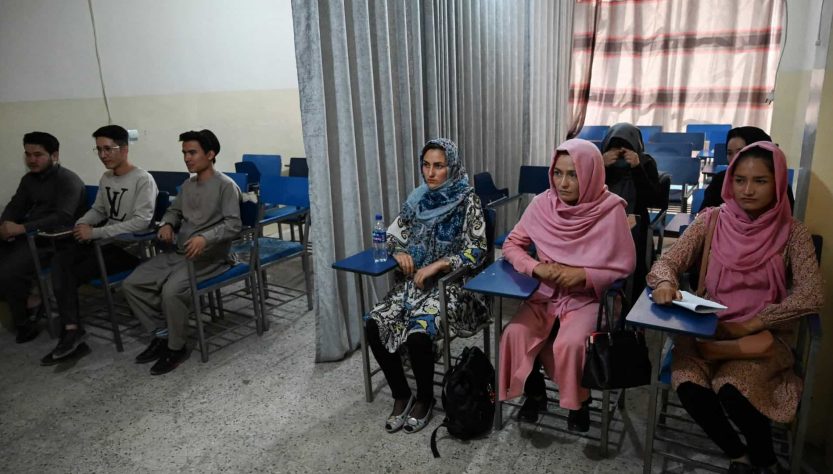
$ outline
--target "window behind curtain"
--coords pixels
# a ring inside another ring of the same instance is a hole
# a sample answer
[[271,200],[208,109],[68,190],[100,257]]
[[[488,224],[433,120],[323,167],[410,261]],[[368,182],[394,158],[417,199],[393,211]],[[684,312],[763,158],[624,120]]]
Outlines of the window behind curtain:
[[579,0],[575,6],[572,75],[570,96],[571,132],[577,131],[583,125],[611,125],[620,121],[643,125],[662,125],[665,131],[683,131],[688,123],[722,123],[757,126],[768,131],[773,107],[766,99],[774,87],[783,31],[784,0]]

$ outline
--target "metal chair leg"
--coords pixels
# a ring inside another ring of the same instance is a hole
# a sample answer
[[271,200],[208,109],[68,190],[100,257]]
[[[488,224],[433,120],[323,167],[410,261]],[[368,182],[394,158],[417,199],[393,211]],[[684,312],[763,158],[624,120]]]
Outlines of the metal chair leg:
[[112,290],[107,284],[103,289],[105,295],[108,312],[117,352],[123,352],[124,350],[119,328],[116,319],[116,313]]
[[608,453],[608,442],[610,418],[610,410],[609,406],[610,402],[610,390],[603,390],[602,403],[602,408],[601,415],[602,413],[601,428],[601,442],[600,451],[602,457],[607,457]]
[[197,281],[192,261],[188,261],[189,273],[189,277],[192,296],[193,311],[196,322],[198,337],[198,341],[202,362],[208,362],[208,350],[205,338],[201,316],[200,295],[197,289]]
[[373,395],[372,391],[369,353],[364,326],[363,316],[366,311],[364,299],[364,293],[362,276],[356,272],[355,276],[359,292],[360,307],[361,311],[357,316],[360,330],[360,342],[362,354],[362,362],[365,391],[365,398],[368,403],[373,402]]
[[222,294],[220,289],[216,289],[214,293],[215,295],[215,299],[217,306],[217,308],[218,318],[222,320],[225,316],[224,314]]
[[209,309],[212,322],[216,322],[217,320],[216,307],[216,303],[215,296],[213,292],[208,292]]

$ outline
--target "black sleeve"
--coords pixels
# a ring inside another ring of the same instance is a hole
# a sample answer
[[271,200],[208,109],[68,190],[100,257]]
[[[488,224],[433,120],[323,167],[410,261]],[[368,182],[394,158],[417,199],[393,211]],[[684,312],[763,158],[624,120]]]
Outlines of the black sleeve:
[[693,211],[698,212],[708,207],[719,207],[724,202],[721,196],[722,187],[725,179],[726,171],[714,175],[710,183],[706,188],[704,192],[704,199],[701,208]]
[[659,207],[662,201],[660,194],[660,190],[659,177],[656,162],[650,155],[642,154],[640,166],[632,169],[632,174],[637,191],[639,200],[642,205],[639,207]]
[[73,226],[78,216],[78,208],[82,205],[85,198],[85,190],[83,182],[75,174],[63,173],[54,182],[55,187],[53,197],[53,202],[54,212],[39,219],[33,220],[25,223],[25,227],[27,231],[36,230],[55,230],[68,228]]
[[5,208],[0,218],[0,222],[10,221],[20,224],[26,216],[26,212],[29,207],[29,200],[24,190],[26,177],[25,175],[21,180],[15,194]]

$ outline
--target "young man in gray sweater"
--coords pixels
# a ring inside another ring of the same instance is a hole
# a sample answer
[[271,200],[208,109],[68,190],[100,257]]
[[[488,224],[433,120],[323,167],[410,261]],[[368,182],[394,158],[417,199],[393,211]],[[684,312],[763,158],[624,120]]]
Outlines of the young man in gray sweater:
[[[54,258],[52,278],[62,329],[61,338],[54,350],[41,359],[41,365],[52,365],[74,354],[88,337],[79,319],[78,286],[94,278],[100,278],[100,269],[92,241],[127,233],[133,233],[148,230],[153,217],[158,188],[148,172],[133,165],[129,160],[128,131],[119,125],[107,125],[96,130],[92,135],[95,140],[94,151],[107,170],[101,177],[95,201],[91,208],[76,222],[73,230],[74,242]],[[131,270],[141,263],[135,252],[116,242],[102,247],[102,255],[109,275]],[[89,352],[89,347],[83,344],[84,354]]]
[[[242,227],[239,212],[240,192],[232,180],[213,168],[220,149],[219,141],[210,130],[184,132],[180,137],[184,160],[189,172],[196,174],[183,183],[181,191],[164,216],[157,237],[163,242],[176,244],[175,251],[160,254],[140,265],[123,283],[123,291],[133,313],[152,336],[151,344],[135,358],[137,363],[157,362],[151,368],[151,375],[160,375],[172,371],[187,358],[186,337],[187,322],[191,308],[187,260],[193,261],[198,280],[213,277],[229,268],[229,253],[232,240],[237,237]],[[156,317],[162,314],[166,320],[166,327],[158,325]]]
[[[83,181],[74,173],[59,164],[59,142],[53,135],[43,132],[29,132],[23,138],[25,164],[29,171],[21,179],[17,190],[0,217],[0,295],[5,297],[17,328],[16,343],[24,343],[36,338],[39,332],[37,322],[29,318],[27,300],[35,275],[35,268],[25,234],[30,231],[49,231],[64,230],[70,227],[86,208],[86,193]],[[38,248],[41,260],[46,261],[50,255],[49,248]]]

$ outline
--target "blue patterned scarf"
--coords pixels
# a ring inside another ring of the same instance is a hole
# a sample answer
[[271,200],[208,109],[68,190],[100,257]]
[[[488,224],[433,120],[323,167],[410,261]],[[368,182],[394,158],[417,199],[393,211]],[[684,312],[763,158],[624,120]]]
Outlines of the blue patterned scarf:
[[[455,244],[462,240],[462,229],[465,218],[465,206],[460,205],[474,189],[469,184],[467,174],[458,155],[457,146],[453,141],[443,138],[429,140],[426,145],[432,144],[439,145],[445,150],[446,162],[448,169],[447,180],[435,190],[429,190],[423,175],[422,183],[409,196],[403,206],[401,214],[404,219],[410,222],[410,234],[408,238],[408,253],[413,257],[416,268],[421,268],[443,257],[451,255],[455,250]],[[424,156],[420,155],[420,170]]]

